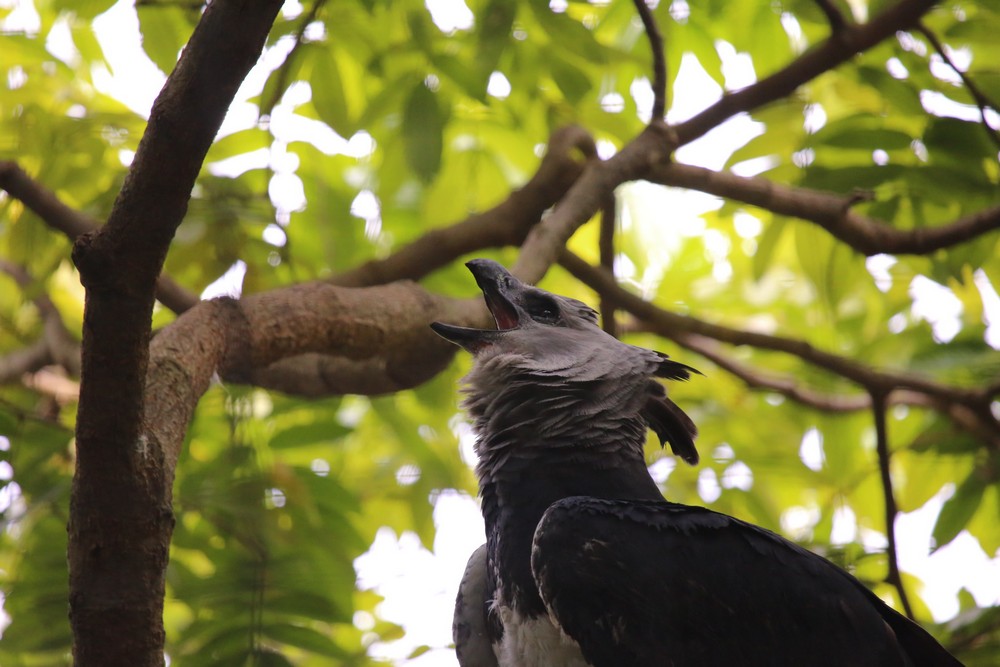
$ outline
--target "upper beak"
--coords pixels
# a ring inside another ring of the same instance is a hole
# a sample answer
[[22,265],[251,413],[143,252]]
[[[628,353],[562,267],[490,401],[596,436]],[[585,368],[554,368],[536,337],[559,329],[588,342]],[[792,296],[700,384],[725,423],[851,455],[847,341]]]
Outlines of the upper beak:
[[512,300],[513,292],[517,291],[523,287],[522,283],[497,262],[486,259],[476,259],[470,261],[466,264],[484,295],[486,304],[494,318],[498,329],[502,330],[516,328],[519,323],[519,313]]
[[501,331],[515,328],[519,322],[518,312],[509,295],[522,285],[519,281],[497,262],[485,259],[474,259],[466,264],[484,295],[486,303],[499,329],[476,329],[437,322],[431,323],[431,328],[439,335],[473,353],[488,345],[498,337]]

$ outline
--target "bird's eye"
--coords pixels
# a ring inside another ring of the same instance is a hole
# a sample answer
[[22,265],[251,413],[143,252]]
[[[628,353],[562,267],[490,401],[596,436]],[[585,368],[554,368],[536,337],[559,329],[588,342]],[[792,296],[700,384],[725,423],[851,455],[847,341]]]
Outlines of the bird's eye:
[[559,312],[557,306],[547,300],[541,300],[533,302],[527,306],[527,310],[530,316],[535,320],[542,323],[553,323],[557,321],[559,317]]

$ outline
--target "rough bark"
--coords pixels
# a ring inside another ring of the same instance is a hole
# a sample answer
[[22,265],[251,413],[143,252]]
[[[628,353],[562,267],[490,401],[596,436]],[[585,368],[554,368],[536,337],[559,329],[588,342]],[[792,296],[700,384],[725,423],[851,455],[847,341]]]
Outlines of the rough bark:
[[81,667],[149,667],[163,665],[164,629],[162,619],[165,571],[174,519],[171,504],[171,472],[164,466],[164,453],[144,427],[144,397],[155,286],[170,242],[185,213],[190,193],[208,149],[243,78],[256,61],[281,3],[222,0],[209,4],[177,66],[154,105],[147,129],[107,224],[97,232],[79,237],[72,253],[86,290],[80,400],[76,433],[77,458],[71,498],[68,549],[71,621],[75,664]]

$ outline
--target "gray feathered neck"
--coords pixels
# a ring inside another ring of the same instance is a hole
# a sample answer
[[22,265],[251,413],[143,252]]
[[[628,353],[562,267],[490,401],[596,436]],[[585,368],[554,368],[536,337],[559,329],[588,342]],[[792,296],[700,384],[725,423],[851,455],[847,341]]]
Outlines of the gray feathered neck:
[[440,335],[472,352],[475,364],[465,379],[465,406],[475,421],[481,479],[505,468],[517,468],[556,448],[562,461],[609,455],[641,458],[647,427],[654,429],[662,442],[670,441],[674,452],[693,465],[698,459],[693,440],[696,430],[690,419],[666,396],[664,387],[653,378],[686,379],[694,369],[671,360],[661,353],[620,342],[597,326],[597,313],[582,302],[521,283],[501,266],[489,260],[474,260],[468,264],[499,327],[495,330],[470,329],[439,323],[431,325]]
[[658,360],[654,353],[621,343],[595,327],[595,333],[569,329],[519,332],[506,342],[515,350],[504,349],[509,345],[477,356],[473,368],[464,380],[466,397],[463,406],[473,419],[478,438],[476,448],[480,461],[480,477],[487,476],[515,460],[527,462],[558,448],[560,457],[571,456],[578,458],[617,456],[641,459],[647,426],[640,413],[646,401],[646,387]]

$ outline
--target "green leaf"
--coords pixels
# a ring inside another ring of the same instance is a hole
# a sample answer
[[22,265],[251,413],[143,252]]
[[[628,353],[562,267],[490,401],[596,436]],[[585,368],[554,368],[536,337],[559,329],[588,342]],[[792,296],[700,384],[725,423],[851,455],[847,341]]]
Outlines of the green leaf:
[[933,530],[932,534],[936,550],[952,541],[966,526],[978,509],[983,498],[987,485],[981,473],[974,469],[970,474],[958,487],[953,496],[944,503]]
[[420,179],[426,183],[432,181],[441,167],[443,144],[443,134],[447,116],[438,99],[438,95],[430,90],[422,82],[413,88],[406,102],[403,112],[403,146],[407,163]]
[[189,13],[177,6],[155,3],[141,3],[137,8],[142,40],[143,50],[162,72],[168,74],[173,71],[182,48],[193,31],[193,23],[188,19]]
[[772,261],[780,240],[786,228],[787,218],[775,215],[766,226],[759,240],[756,252],[753,258],[753,279],[759,282],[766,272],[772,265]]
[[269,444],[272,449],[286,449],[323,443],[327,444],[340,439],[353,431],[334,420],[327,419],[311,423],[296,425],[283,429],[270,438]]
[[311,628],[290,624],[282,623],[280,624],[265,624],[261,629],[263,635],[271,639],[293,646],[305,649],[319,655],[331,658],[344,659],[348,657],[347,653],[331,639]]
[[312,102],[320,118],[343,137],[351,137],[357,129],[351,101],[358,94],[354,87],[356,83],[353,63],[349,63],[347,58],[337,49],[329,49],[322,53],[315,53],[311,59],[312,69],[310,80],[312,92]]
[[489,75],[497,69],[500,58],[504,51],[511,43],[511,33],[518,4],[507,0],[490,0],[478,13],[476,19],[476,35],[478,39],[478,47],[475,62],[478,68],[481,80],[488,81]]

